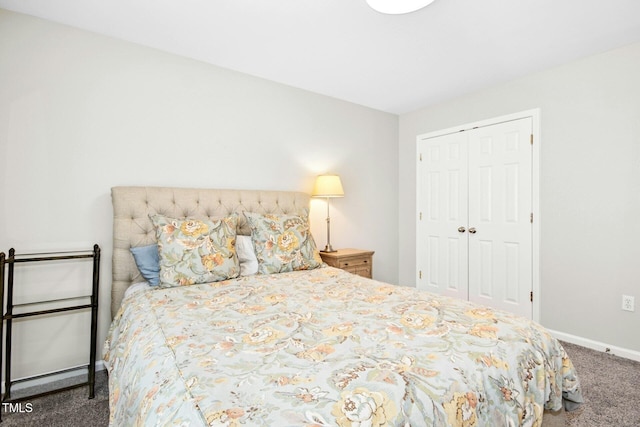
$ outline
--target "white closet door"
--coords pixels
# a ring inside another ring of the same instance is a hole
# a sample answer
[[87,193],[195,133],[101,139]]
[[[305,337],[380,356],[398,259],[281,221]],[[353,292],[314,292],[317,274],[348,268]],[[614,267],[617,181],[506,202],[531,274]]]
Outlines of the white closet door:
[[416,257],[418,276],[416,282],[418,288],[471,301],[532,318],[533,305],[530,298],[533,286],[532,185],[533,179],[531,138],[533,127],[533,118],[527,117],[434,137],[426,137],[418,141],[417,190],[417,205],[418,211]]
[[417,287],[432,292],[468,300],[468,236],[466,232],[468,212],[467,187],[468,183],[467,172],[467,136],[463,133],[456,133],[418,142],[418,150],[423,155],[418,170],[418,210],[421,218],[418,222],[417,239],[419,239],[417,250],[418,274]]
[[532,150],[530,142],[532,131],[532,121],[530,117],[475,129],[469,132],[469,295],[469,300],[532,318],[532,305],[530,299],[532,288]]

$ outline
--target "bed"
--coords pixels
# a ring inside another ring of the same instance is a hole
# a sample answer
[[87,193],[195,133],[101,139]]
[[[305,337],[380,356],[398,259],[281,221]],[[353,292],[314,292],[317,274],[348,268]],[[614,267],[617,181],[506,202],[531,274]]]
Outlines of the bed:
[[[114,226],[112,313],[114,317],[103,352],[109,375],[110,425],[122,426],[145,425],[276,426],[530,426],[551,425],[563,408],[574,409],[583,401],[575,369],[560,343],[538,324],[510,314],[462,301],[368,279],[321,264],[308,228],[309,195],[296,192],[252,191],[150,187],[113,187]],[[207,271],[222,266],[230,277],[214,277],[215,281],[188,280],[172,267],[186,256],[174,250],[176,242],[196,250]],[[163,267],[159,276],[179,286],[149,286],[130,249],[155,247]],[[207,242],[186,245],[175,233],[199,229],[201,222],[209,224]],[[286,266],[270,264],[274,242],[299,251]],[[241,260],[240,240],[251,247],[260,267],[255,275],[255,260]],[[225,255],[217,258],[201,251],[207,246]],[[297,227],[296,236],[283,236],[282,228]]]

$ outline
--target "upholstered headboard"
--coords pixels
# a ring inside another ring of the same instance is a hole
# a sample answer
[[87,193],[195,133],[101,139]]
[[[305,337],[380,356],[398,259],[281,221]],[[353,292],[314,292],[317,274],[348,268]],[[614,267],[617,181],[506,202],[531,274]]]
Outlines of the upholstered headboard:
[[275,214],[293,214],[302,215],[308,212],[310,199],[308,194],[300,192],[202,189],[162,187],[113,187],[111,191],[114,214],[112,272],[112,292],[111,313],[113,317],[119,308],[126,289],[132,284],[143,280],[130,251],[131,247],[149,245],[156,242],[155,230],[148,215],[159,214],[175,218],[220,218],[235,212],[239,214],[237,234],[250,235],[250,230],[242,211]]

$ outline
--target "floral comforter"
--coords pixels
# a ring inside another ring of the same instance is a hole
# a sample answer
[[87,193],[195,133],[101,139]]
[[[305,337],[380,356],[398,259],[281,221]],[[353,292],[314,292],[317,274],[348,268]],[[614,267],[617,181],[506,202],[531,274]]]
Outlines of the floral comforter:
[[328,267],[309,271],[244,277],[221,282],[136,293],[126,298],[110,329],[103,356],[109,365],[110,423],[117,426],[152,425],[275,426],[540,426],[543,409],[560,410],[563,398],[581,403],[579,384],[574,368],[561,345],[540,325],[506,313],[404,287],[377,282]]

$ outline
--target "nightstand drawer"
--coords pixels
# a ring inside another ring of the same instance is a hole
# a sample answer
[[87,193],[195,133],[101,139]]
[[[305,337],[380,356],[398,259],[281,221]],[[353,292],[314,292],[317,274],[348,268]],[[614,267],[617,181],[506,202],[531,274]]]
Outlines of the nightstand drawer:
[[369,278],[372,278],[372,257],[375,251],[370,251],[355,249],[341,249],[334,252],[320,252],[321,257],[325,263],[333,267],[339,268],[354,274]]
[[344,269],[350,267],[354,268],[359,267],[366,266],[370,265],[371,261],[370,255],[365,257],[356,257],[344,259],[340,259],[338,263],[338,268]]
[[372,273],[371,268],[367,265],[363,265],[365,266],[353,266],[344,268],[342,269],[351,273],[356,274],[363,277],[372,278]]

